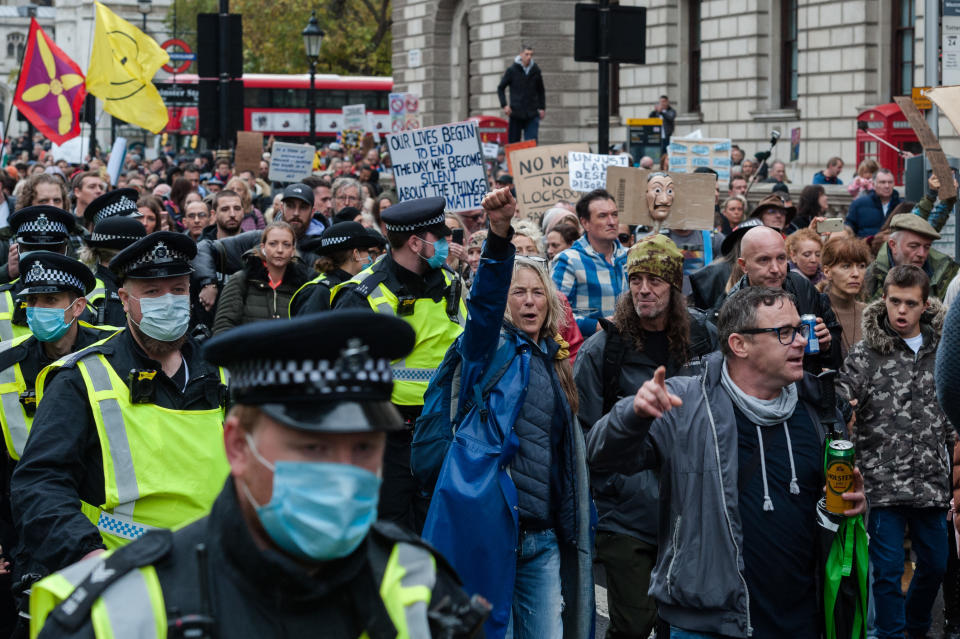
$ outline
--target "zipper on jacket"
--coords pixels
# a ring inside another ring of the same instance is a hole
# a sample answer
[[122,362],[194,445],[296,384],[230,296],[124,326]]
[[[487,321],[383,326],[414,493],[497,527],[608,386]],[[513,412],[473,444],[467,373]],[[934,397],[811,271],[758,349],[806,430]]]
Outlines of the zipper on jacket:
[[705,386],[708,366],[705,361],[701,385],[701,389],[705,402],[714,442],[718,476],[721,490],[721,497],[723,501],[725,518],[730,539],[736,550],[737,572],[745,591],[746,599],[747,636],[752,638],[753,632],[750,615],[750,600],[749,589],[744,576],[738,567],[741,559],[741,550],[737,543],[730,518],[729,509],[726,501],[716,424],[713,416]]
[[667,584],[668,594],[672,596],[672,575],[675,561],[676,561],[678,553],[678,542],[680,526],[682,519],[682,515],[677,515],[675,522],[675,524],[672,541],[674,554],[668,567],[667,578]]

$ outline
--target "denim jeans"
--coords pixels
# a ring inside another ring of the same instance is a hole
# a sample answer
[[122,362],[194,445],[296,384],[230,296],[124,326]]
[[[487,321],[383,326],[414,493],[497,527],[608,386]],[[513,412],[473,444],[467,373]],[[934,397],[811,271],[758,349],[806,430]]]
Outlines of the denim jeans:
[[[931,610],[946,570],[947,547],[945,510],[936,508],[882,507],[871,510],[868,524],[870,561],[873,568],[873,595],[876,600],[876,630],[878,639],[902,638],[905,630],[911,636],[925,636],[932,623]],[[909,525],[912,547],[917,557],[917,566],[905,599],[902,593],[901,582],[904,565],[903,543],[906,525]]]
[[706,633],[684,630],[671,626],[670,639],[724,639],[725,636],[713,633]]
[[540,119],[538,115],[530,119],[523,119],[510,117],[508,125],[508,139],[510,143],[521,141],[521,133],[524,140],[537,140]]
[[506,630],[505,639],[561,639],[563,634],[561,614],[563,606],[560,581],[560,554],[556,535],[552,529],[540,531],[521,533],[511,617]]

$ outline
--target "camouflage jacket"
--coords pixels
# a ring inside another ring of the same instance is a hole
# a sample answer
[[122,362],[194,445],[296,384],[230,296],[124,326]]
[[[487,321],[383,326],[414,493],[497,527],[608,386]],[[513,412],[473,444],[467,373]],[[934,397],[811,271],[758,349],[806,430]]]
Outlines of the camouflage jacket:
[[938,300],[931,298],[931,307],[920,317],[924,344],[916,355],[889,326],[884,301],[878,300],[865,307],[862,322],[864,339],[853,346],[840,372],[838,390],[848,400],[857,399],[856,420],[852,433],[859,468],[864,476],[866,492],[872,506],[899,506],[948,508],[951,487],[948,448],[953,442],[952,427],[937,402],[934,380],[935,357],[946,310]]

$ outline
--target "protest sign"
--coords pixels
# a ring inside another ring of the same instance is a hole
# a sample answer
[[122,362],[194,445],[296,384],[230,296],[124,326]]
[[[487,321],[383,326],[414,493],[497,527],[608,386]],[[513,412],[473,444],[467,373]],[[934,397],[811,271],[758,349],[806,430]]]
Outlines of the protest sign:
[[485,158],[496,158],[499,150],[499,145],[495,143],[482,143],[483,154]]
[[927,123],[925,119],[910,97],[902,96],[895,96],[894,100],[906,117],[921,143],[930,166],[940,181],[939,198],[944,199],[956,197],[958,188],[954,185],[952,170],[942,149],[939,140]]
[[606,188],[607,166],[628,166],[628,155],[606,155],[578,152],[570,152],[568,155],[570,188],[576,191],[587,192],[601,188]]
[[518,217],[540,220],[544,212],[553,206],[558,200],[577,201],[581,193],[570,188],[568,164],[570,151],[588,153],[590,147],[585,143],[544,146],[515,150],[508,157],[512,168],[518,203]]
[[364,131],[367,125],[366,112],[364,103],[357,105],[346,105],[342,107],[342,113],[341,130],[357,130]]
[[248,170],[253,172],[256,175],[258,171],[263,152],[263,135],[261,132],[249,131],[237,131],[237,143],[234,164],[236,173]]
[[715,177],[709,174],[658,172],[629,167],[610,166],[607,170],[606,188],[613,196],[618,206],[620,222],[653,227],[659,222],[662,228],[685,230],[709,230],[713,228],[715,199]]
[[299,181],[312,174],[315,151],[311,145],[277,142],[273,143],[268,179],[272,181],[290,183]]
[[520,142],[509,143],[504,147],[506,156],[508,173],[512,175],[514,174],[513,168],[511,162],[511,155],[513,152],[518,150],[536,147],[537,144],[536,140],[525,140]]
[[455,212],[471,210],[480,208],[480,203],[487,190],[486,174],[478,127],[475,122],[468,121],[388,134],[387,138],[397,193],[400,201],[429,197],[445,197],[447,212]]
[[683,173],[693,173],[695,169],[702,167],[710,168],[716,171],[720,182],[729,182],[731,162],[730,156],[731,148],[731,139],[685,138],[672,138],[668,150],[670,172]]

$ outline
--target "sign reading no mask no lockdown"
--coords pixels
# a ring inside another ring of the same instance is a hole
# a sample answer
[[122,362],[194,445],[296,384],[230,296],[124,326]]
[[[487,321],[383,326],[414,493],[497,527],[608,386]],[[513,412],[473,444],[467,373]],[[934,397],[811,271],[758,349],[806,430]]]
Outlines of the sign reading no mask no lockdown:
[[484,159],[476,122],[461,122],[414,130],[403,131],[387,135],[397,192],[400,201],[404,201],[428,197],[443,197],[446,201],[446,212],[457,212],[478,209],[487,189]]

